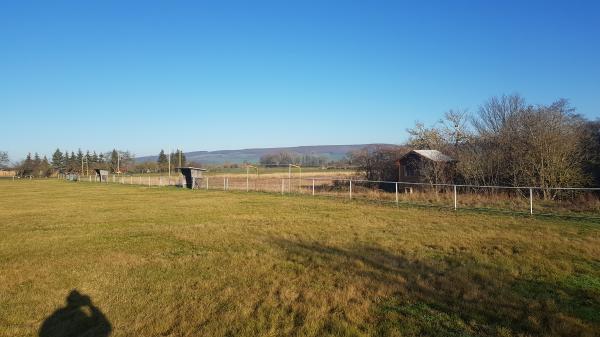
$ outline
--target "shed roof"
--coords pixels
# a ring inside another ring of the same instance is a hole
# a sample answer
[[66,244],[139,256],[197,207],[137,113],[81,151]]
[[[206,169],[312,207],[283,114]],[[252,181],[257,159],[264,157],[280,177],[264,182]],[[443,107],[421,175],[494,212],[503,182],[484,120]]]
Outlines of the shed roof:
[[454,159],[444,154],[437,150],[413,150],[408,153],[405,156],[411,153],[415,153],[427,159],[437,162],[450,162],[455,161]]
[[188,169],[193,170],[206,171],[208,170],[203,168],[189,167],[176,167],[177,170]]

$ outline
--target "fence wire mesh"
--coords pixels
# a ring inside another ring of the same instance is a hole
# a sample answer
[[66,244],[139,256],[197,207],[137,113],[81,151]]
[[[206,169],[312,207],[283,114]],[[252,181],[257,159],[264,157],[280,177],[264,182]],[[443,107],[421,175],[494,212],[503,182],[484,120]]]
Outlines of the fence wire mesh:
[[[222,175],[200,177],[196,183],[196,190],[210,190],[264,192],[286,195],[293,194],[308,195],[318,197],[329,197],[382,202],[400,205],[411,205],[437,207],[459,210],[466,209],[538,214],[575,215],[590,217],[600,217],[600,188],[550,188],[528,187],[485,186],[419,183],[363,180],[344,177],[262,177],[254,175],[236,175],[232,176]],[[166,176],[146,175],[142,176],[110,175],[103,183],[137,185],[152,187],[183,187],[185,180],[180,176]],[[71,176],[61,176],[60,179],[99,183],[99,176],[79,176],[76,180]]]

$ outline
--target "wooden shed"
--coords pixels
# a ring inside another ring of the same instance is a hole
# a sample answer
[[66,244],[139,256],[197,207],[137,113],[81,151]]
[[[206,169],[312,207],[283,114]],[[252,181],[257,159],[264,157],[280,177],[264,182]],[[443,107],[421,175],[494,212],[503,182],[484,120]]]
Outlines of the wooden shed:
[[99,179],[100,182],[108,182],[108,177],[109,173],[108,170],[99,169],[95,169],[96,174]]
[[448,178],[452,178],[455,160],[437,150],[412,150],[400,158],[397,163],[398,167],[399,182],[407,182],[420,183],[425,182],[438,183],[447,182]]
[[201,185],[203,177],[203,172],[207,171],[206,169],[193,167],[179,167],[175,169],[180,171],[185,179],[185,187],[190,189],[199,188]]

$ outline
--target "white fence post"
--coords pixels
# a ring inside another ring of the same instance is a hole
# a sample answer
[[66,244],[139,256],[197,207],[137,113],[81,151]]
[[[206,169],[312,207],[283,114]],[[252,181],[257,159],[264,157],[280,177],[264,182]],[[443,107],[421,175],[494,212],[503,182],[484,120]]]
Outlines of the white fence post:
[[148,178],[148,186],[151,187],[151,183],[150,176]]
[[315,193],[315,180],[313,177],[312,182],[312,194],[314,197]]
[[399,203],[398,187],[398,184],[396,181],[395,186],[395,201],[398,206]]
[[457,187],[458,186],[454,185],[454,209],[456,212],[457,208]]
[[533,189],[531,188],[529,189],[530,199],[530,214],[533,214]]
[[210,189],[209,188],[209,178],[207,175],[206,180],[206,190]]
[[281,183],[281,193],[283,196],[284,192],[284,178],[282,178]]
[[226,179],[224,176],[223,181],[223,189],[225,192],[226,188]]
[[352,181],[350,178],[349,183],[349,198],[352,199]]

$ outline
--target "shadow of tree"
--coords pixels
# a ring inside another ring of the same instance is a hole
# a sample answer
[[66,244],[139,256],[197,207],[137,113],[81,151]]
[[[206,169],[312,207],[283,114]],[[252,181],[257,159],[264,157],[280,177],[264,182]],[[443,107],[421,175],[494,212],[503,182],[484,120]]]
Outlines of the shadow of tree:
[[274,239],[273,243],[284,251],[288,260],[303,265],[307,271],[337,275],[342,278],[365,281],[374,288],[385,289],[391,296],[374,301],[377,333],[383,336],[590,336],[598,336],[600,329],[600,295],[594,291],[590,292],[556,283],[520,279],[509,274],[497,266],[484,264],[464,253],[421,258],[394,254],[378,247],[360,246],[349,249],[329,246],[316,242],[300,242],[283,239]]
[[99,337],[106,337],[110,335],[112,330],[112,326],[104,314],[95,306],[87,295],[83,295],[74,289],[70,292],[66,298],[66,306],[57,310],[48,317],[42,324],[39,330],[39,337],[67,337],[76,336]]

